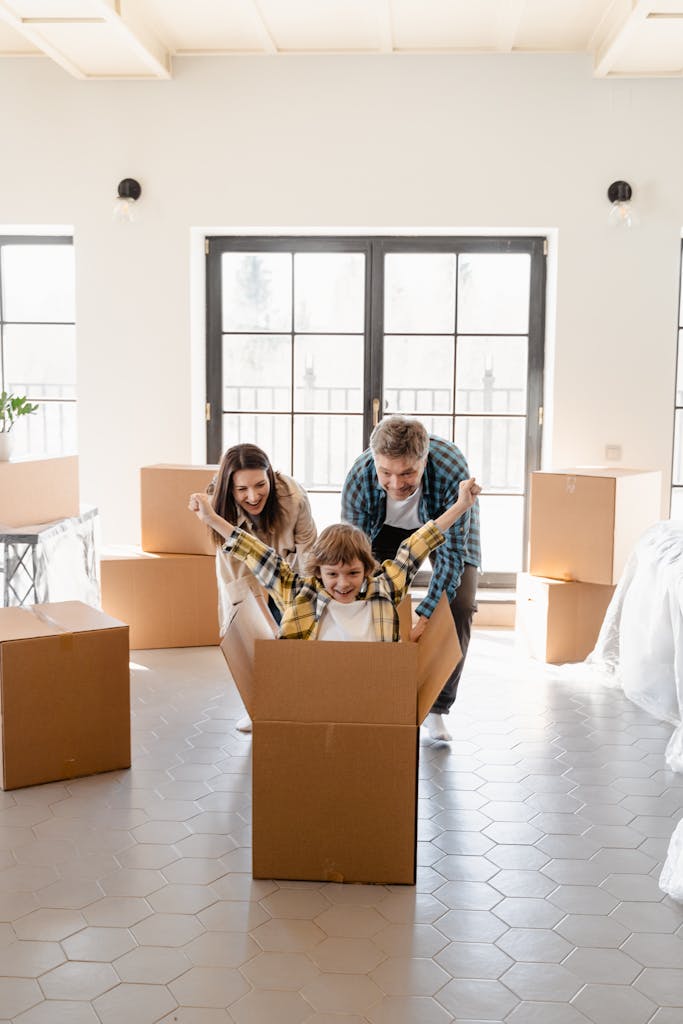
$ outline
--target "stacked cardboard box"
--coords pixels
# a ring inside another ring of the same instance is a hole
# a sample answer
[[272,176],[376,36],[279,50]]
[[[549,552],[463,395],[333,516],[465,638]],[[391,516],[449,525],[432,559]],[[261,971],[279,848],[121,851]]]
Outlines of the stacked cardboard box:
[[10,527],[33,526],[79,515],[79,484],[77,455],[60,457],[40,458],[29,457],[0,462],[0,525]]
[[530,510],[529,573],[518,574],[516,629],[521,647],[534,658],[555,663],[583,660],[594,647],[604,615],[629,553],[640,535],[661,517],[661,474],[656,470],[590,468],[532,472]]
[[219,639],[215,563],[215,549],[207,530],[187,508],[190,493],[206,490],[216,471],[216,466],[155,465],[141,468],[141,548],[107,548],[103,553],[100,566],[103,610],[130,625],[130,641],[132,649],[142,649],[216,645]]

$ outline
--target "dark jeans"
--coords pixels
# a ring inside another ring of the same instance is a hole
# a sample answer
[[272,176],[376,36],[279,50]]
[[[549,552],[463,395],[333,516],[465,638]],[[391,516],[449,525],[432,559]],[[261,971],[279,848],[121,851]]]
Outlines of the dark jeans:
[[[470,640],[472,620],[477,609],[476,598],[478,571],[474,565],[465,564],[459,587],[450,605],[462,653],[462,657],[451,673],[430,711],[437,713],[447,713],[454,703]],[[373,543],[373,553],[379,561],[394,557],[402,541],[412,534],[413,530],[406,530],[395,527],[384,525]]]

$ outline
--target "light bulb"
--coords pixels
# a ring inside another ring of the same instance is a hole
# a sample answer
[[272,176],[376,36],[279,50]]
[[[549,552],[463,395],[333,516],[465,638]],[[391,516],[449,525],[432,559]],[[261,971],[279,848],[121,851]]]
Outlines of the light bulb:
[[113,219],[119,223],[133,223],[136,219],[135,201],[128,197],[116,197],[112,211]]
[[630,228],[634,225],[635,221],[632,205],[630,201],[615,201],[612,205],[608,217],[608,222],[610,226],[615,227]]

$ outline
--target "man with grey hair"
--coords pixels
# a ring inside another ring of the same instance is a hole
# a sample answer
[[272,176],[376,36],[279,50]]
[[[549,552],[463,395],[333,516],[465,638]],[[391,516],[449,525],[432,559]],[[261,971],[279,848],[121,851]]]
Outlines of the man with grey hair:
[[[369,448],[356,459],[347,476],[342,493],[342,518],[364,530],[371,540],[374,555],[380,561],[394,557],[401,542],[423,523],[436,518],[457,500],[460,481],[468,479],[470,474],[466,460],[456,444],[430,434],[418,420],[394,414],[383,419],[372,432]],[[477,503],[446,533],[446,541],[433,555],[433,570],[427,594],[416,608],[417,620],[410,638],[417,641],[443,592],[447,593],[463,655],[433,706],[426,722],[431,738],[446,741],[452,738],[443,719],[454,702],[469,643],[472,619],[476,608],[476,587],[480,560],[479,508]]]

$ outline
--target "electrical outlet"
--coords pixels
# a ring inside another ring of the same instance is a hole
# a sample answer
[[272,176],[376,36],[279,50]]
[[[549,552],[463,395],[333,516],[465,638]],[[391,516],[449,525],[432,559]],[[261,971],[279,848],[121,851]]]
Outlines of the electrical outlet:
[[620,461],[622,457],[622,449],[621,445],[615,444],[607,444],[605,447],[605,459],[612,461]]

